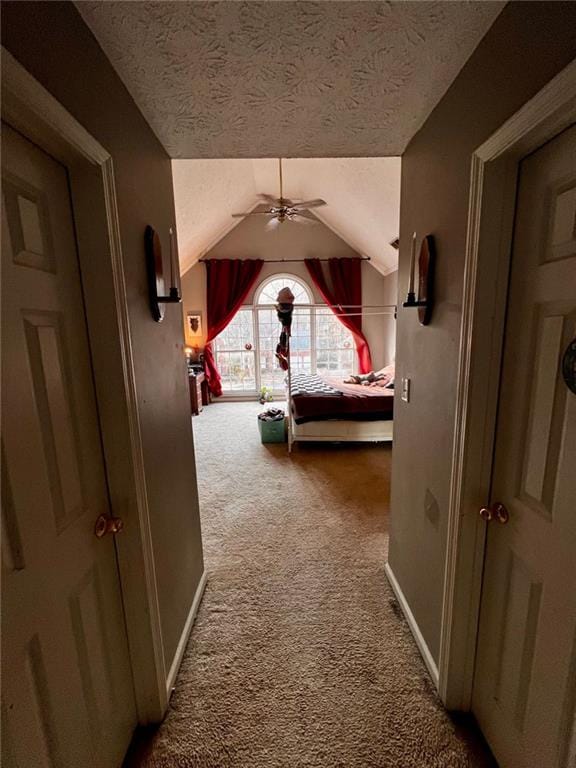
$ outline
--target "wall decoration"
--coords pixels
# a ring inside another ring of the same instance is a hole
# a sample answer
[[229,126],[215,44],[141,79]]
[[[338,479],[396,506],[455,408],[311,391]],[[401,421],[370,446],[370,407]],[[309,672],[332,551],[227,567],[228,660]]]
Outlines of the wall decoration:
[[189,335],[194,337],[203,335],[202,312],[199,310],[192,310],[187,312],[187,330]]
[[576,339],[573,339],[568,345],[564,353],[562,361],[562,374],[567,387],[576,395]]
[[418,297],[416,298],[415,289],[416,239],[416,232],[413,233],[407,298],[403,304],[404,308],[417,307],[420,324],[426,325],[430,323],[434,301],[434,276],[436,256],[433,235],[427,235],[423,238],[420,248],[418,263]]
[[174,244],[173,229],[169,228],[170,242],[170,286],[168,295],[166,295],[164,268],[162,250],[160,238],[156,230],[148,224],[145,230],[144,241],[150,304],[150,308],[154,321],[159,322],[163,321],[165,309],[163,305],[169,303],[181,303],[181,297],[179,267]]

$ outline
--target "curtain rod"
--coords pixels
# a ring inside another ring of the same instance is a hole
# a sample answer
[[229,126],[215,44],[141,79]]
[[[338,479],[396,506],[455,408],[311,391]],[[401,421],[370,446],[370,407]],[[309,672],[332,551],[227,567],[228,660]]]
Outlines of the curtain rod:
[[[264,263],[293,263],[304,262],[308,260],[313,260],[323,262],[332,260],[328,258],[321,258],[319,259],[313,258],[311,259],[263,259]],[[372,257],[363,256],[358,257],[343,257],[357,260],[366,261],[370,261]],[[197,261],[202,262],[210,261],[210,259],[205,258],[201,258]],[[336,258],[341,258],[339,257],[333,257]]]
[[[319,308],[331,308],[332,306],[337,309],[351,309],[355,308],[372,309],[381,309],[385,308],[396,309],[397,305],[396,304],[382,305],[363,305],[365,304],[347,305],[337,304],[331,305],[327,303],[321,303],[299,304],[294,303],[293,307],[296,309]],[[266,306],[275,307],[276,305],[273,304],[269,305],[259,305],[262,306]]]
[[356,316],[360,317],[379,316],[396,317],[396,312],[390,311],[383,312],[377,311],[379,312],[358,312],[346,313],[345,317],[349,318],[350,317],[356,317]]

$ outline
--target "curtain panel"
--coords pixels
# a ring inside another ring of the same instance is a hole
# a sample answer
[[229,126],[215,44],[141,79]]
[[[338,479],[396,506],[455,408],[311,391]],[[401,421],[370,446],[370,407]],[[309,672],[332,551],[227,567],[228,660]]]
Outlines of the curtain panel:
[[[305,264],[314,283],[326,303],[344,326],[352,333],[355,343],[358,359],[359,373],[369,373],[372,369],[371,355],[368,342],[362,331],[362,320],[361,311],[362,297],[361,258],[332,258],[328,260],[329,273],[332,285],[330,286],[322,268],[322,264],[319,259],[305,259]],[[357,305],[352,308],[339,308],[340,305]]]
[[263,265],[263,259],[209,259],[204,262],[207,272],[207,338],[204,351],[204,367],[209,388],[213,395],[218,396],[222,394],[221,378],[215,362],[211,342],[224,330],[234,317],[244,302],[260,273]]

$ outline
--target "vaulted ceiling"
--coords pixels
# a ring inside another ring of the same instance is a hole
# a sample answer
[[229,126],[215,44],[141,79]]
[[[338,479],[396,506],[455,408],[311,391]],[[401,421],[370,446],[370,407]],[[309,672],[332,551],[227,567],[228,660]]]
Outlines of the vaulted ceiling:
[[170,156],[179,158],[364,157],[400,155],[446,90],[502,8],[504,2],[388,2],[365,0],[354,2],[233,2],[106,1],[80,0],[76,5]]
[[[397,251],[388,244],[398,235],[400,191],[400,158],[335,158],[283,160],[284,196],[294,200],[323,198],[328,205],[314,210],[316,216],[360,253],[370,257],[374,266],[385,275],[397,268]],[[278,160],[259,159],[255,160],[236,159],[232,160],[173,160],[173,169],[177,224],[181,267],[184,272],[238,222],[231,214],[252,209],[258,201],[258,193],[279,195]],[[292,227],[307,226],[297,222],[287,222],[281,226]]]

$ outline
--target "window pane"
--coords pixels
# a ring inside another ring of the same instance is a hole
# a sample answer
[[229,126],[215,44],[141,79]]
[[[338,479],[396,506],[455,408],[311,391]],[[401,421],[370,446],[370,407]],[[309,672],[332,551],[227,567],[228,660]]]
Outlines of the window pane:
[[[224,392],[252,392],[256,390],[255,361],[253,330],[253,314],[251,308],[242,308],[236,315],[227,327],[216,338],[213,343],[215,361],[222,378],[222,388]],[[252,350],[245,350],[246,344],[252,344]]]
[[356,370],[356,354],[353,336],[329,309],[316,309],[316,329],[317,371],[340,377],[348,375]]
[[[260,372],[261,386],[267,386],[277,390],[283,390],[286,373],[279,366],[275,353],[279,340],[281,329],[275,310],[263,309],[257,309],[258,319],[260,354]],[[291,343],[291,352],[292,370],[311,372],[311,321],[310,310],[305,313],[299,312],[293,316]]]
[[253,392],[256,388],[254,365],[254,353],[243,351],[233,352],[230,351],[218,353],[217,360],[217,364],[222,380],[222,389],[226,392],[236,392],[240,391]]
[[229,324],[216,338],[213,343],[215,351],[235,350],[244,349],[246,343],[254,344],[253,333],[252,311],[249,309],[240,309],[233,319]]
[[299,310],[294,313],[292,323],[290,344],[291,358],[291,367],[294,372],[312,373],[312,349],[311,326],[311,310],[305,311]]

